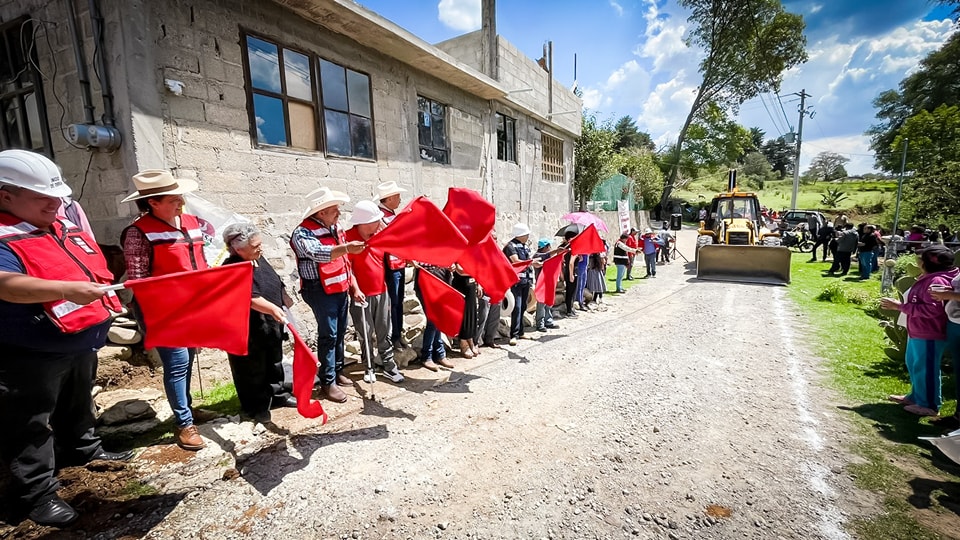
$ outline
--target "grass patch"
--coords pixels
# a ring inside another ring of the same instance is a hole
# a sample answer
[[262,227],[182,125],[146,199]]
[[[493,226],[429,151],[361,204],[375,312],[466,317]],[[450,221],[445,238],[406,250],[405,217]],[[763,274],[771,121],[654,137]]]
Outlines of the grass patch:
[[194,406],[213,411],[226,415],[237,415],[240,411],[240,403],[233,382],[225,382],[217,385],[210,389],[205,389],[203,398],[200,398],[200,391],[193,392],[194,402]]
[[[626,280],[626,275],[621,283],[622,288],[626,290],[635,285],[642,283],[640,276],[646,272],[642,257],[641,255],[638,266],[635,258],[632,272],[634,280]],[[608,264],[605,275],[607,290],[605,294],[616,293],[616,277],[617,269],[615,264]]]
[[[861,539],[915,539],[938,538],[940,533],[923,528],[912,515],[914,507],[907,501],[914,493],[908,482],[914,475],[896,466],[894,458],[909,460],[935,477],[947,477],[951,482],[959,479],[930,464],[927,456],[932,447],[918,440],[918,436],[939,435],[939,431],[885,399],[889,394],[903,394],[909,391],[909,380],[905,367],[887,358],[883,351],[887,341],[875,315],[876,303],[880,295],[880,280],[876,277],[865,281],[821,276],[828,266],[820,263],[808,263],[805,254],[795,253],[792,262],[792,280],[788,294],[799,307],[811,329],[815,352],[828,361],[830,383],[855,405],[849,408],[862,417],[860,438],[852,450],[865,459],[865,463],[851,464],[849,468],[858,486],[882,494],[886,512],[868,519],[856,519],[850,523]],[[945,402],[941,414],[952,414],[956,402]],[[949,396],[953,377],[944,377],[943,385]]]
[[159,493],[157,489],[150,485],[137,480],[131,480],[123,487],[119,494],[124,499],[136,499],[156,495]]

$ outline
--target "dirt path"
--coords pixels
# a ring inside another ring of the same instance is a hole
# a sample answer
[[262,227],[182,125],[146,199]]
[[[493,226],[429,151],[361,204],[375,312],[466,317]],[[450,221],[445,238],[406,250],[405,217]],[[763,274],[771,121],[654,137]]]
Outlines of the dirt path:
[[[188,462],[175,473],[149,465],[151,454],[138,458],[149,481],[161,490],[154,503],[85,533],[109,538],[146,531],[146,538],[759,538],[849,538],[843,527],[853,515],[876,512],[875,502],[855,490],[843,467],[852,458],[842,449],[846,428],[836,413],[836,398],[819,386],[819,362],[804,346],[802,320],[790,307],[783,288],[694,281],[691,270],[676,262],[660,268],[656,277],[607,302],[606,309],[559,321],[561,329],[480,357],[484,362],[468,372],[455,371],[445,385],[418,384],[419,372],[409,371],[408,389],[382,401],[365,400],[363,409],[320,428],[292,422],[293,436],[256,433],[262,442],[237,456],[239,477],[232,477],[230,460]],[[228,423],[219,442],[229,445]]]

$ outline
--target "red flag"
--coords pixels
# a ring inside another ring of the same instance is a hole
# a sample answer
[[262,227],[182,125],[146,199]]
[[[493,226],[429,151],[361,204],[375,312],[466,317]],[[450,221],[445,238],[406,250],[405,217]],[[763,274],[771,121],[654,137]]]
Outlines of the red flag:
[[465,306],[465,298],[462,294],[428,271],[422,269],[418,272],[419,278],[418,284],[423,298],[423,306],[426,317],[443,333],[451,336],[459,334],[463,318]]
[[535,295],[538,302],[551,306],[555,303],[556,287],[562,268],[565,250],[564,250],[544,261],[535,286]]
[[306,344],[291,323],[287,325],[294,337],[293,384],[292,390],[297,403],[297,409],[300,415],[307,418],[313,418],[322,417],[322,424],[327,423],[328,417],[319,401],[311,399],[318,366],[318,360],[315,354]]
[[414,260],[443,267],[450,266],[467,247],[467,241],[463,235],[444,213],[434,203],[420,195],[398,213],[390,225],[377,233],[367,242],[367,246],[376,248],[401,258]]
[[489,234],[481,243],[470,247],[461,255],[458,262],[467,274],[471,275],[484,290],[492,303],[500,302],[512,285],[519,281],[518,273]]
[[586,255],[600,252],[604,252],[606,248],[596,230],[595,226],[591,224],[570,241],[569,245],[572,255]]
[[496,218],[496,210],[493,204],[482,197],[478,192],[465,188],[450,187],[448,193],[448,200],[442,211],[460,231],[471,245],[475,245],[483,241],[488,234],[493,230]]
[[523,260],[510,263],[514,269],[518,274],[518,275],[522,273],[533,263],[533,259],[529,259],[527,260]]
[[248,349],[249,325],[253,279],[253,264],[247,263],[221,266],[203,270],[182,272],[144,279],[126,281],[124,286],[132,291],[142,313],[145,332],[144,346],[149,349],[155,347],[207,347],[220,349],[236,355],[247,355]]

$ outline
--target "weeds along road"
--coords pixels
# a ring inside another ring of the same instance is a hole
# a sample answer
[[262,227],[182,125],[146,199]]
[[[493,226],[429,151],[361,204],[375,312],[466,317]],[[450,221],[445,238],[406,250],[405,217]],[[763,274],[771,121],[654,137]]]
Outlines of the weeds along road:
[[819,360],[808,352],[802,318],[789,305],[782,287],[692,281],[693,270],[676,261],[659,269],[658,277],[606,302],[606,310],[558,321],[562,328],[508,348],[508,353],[484,352],[489,361],[468,373],[453,373],[450,383],[420,392],[407,392],[382,402],[366,401],[363,412],[291,436],[245,458],[238,466],[241,477],[198,484],[172,482],[162,489],[189,493],[147,534],[148,538],[833,538],[848,538],[844,525],[853,517],[877,511],[872,499],[856,491],[843,467],[851,459],[844,449],[845,430],[833,395],[819,386]]

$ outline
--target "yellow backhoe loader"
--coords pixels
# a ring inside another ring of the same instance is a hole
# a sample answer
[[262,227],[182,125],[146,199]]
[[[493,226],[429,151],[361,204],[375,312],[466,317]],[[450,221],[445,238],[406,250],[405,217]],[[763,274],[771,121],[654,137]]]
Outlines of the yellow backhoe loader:
[[697,278],[704,279],[786,285],[790,282],[791,251],[787,248],[780,246],[780,235],[767,229],[760,211],[760,205],[755,193],[739,191],[736,185],[736,171],[731,171],[727,192],[716,195],[711,202],[706,219],[700,222],[696,251]]

